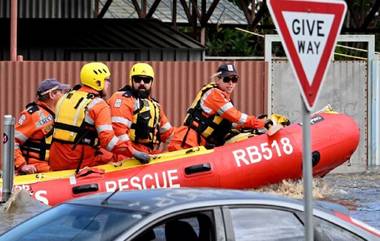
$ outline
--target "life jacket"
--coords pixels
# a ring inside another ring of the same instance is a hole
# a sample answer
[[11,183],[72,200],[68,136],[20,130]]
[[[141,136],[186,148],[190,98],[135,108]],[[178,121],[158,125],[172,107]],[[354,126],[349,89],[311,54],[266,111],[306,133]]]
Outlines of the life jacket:
[[[20,149],[27,163],[28,163],[29,158],[36,158],[42,161],[49,161],[49,152],[52,139],[53,129],[53,124],[50,129],[44,137],[40,139],[34,139],[30,138],[25,141],[21,146],[20,144]],[[41,108],[47,111],[52,117],[46,117],[43,121],[47,121],[54,120],[55,116],[54,112],[48,108],[44,106],[38,104],[33,102],[26,105],[27,112],[32,115],[34,113],[41,110],[39,109]],[[40,123],[43,124],[45,123]]]
[[86,122],[85,118],[87,110],[87,106],[92,102],[96,95],[83,91],[77,90],[81,87],[77,85],[74,89],[62,96],[58,102],[56,106],[56,116],[54,126],[53,141],[57,141],[57,142],[73,144],[73,148],[74,150],[77,144],[83,144],[95,147],[97,147],[99,142],[98,139],[98,135],[95,127],[93,123]]
[[[158,102],[154,98],[149,99],[145,98],[135,98],[135,103],[131,126],[128,134],[131,141],[138,143],[143,144],[153,149],[154,145],[160,144],[160,137],[159,133],[160,123],[160,107]],[[128,87],[122,96],[129,98],[132,97],[132,92]]]
[[[187,110],[187,114],[185,118],[184,125],[189,127],[188,132],[190,128],[194,130],[198,133],[198,145],[201,141],[201,136],[206,139],[207,144],[211,145],[220,146],[225,143],[225,136],[229,133],[232,128],[232,123],[227,120],[222,118],[219,114],[215,114],[210,116],[206,116],[203,112],[201,105],[201,100],[204,94],[209,90],[213,88],[217,88],[217,86],[214,82],[206,85],[198,92],[196,97],[189,109]],[[183,140],[182,145],[186,142],[187,132]]]

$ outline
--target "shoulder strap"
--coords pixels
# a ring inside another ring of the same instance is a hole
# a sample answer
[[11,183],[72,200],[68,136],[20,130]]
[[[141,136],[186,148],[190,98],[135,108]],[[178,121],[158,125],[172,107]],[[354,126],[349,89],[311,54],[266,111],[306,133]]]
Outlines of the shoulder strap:
[[34,114],[33,113],[39,110],[39,106],[34,102],[32,102],[26,105],[27,112],[30,114]]
[[55,113],[47,107],[41,105],[37,105],[47,111],[50,115],[52,115],[53,118],[55,118]]
[[123,96],[127,97],[131,97],[133,95],[132,92],[132,87],[128,85],[125,86],[118,91],[124,92],[123,95]]

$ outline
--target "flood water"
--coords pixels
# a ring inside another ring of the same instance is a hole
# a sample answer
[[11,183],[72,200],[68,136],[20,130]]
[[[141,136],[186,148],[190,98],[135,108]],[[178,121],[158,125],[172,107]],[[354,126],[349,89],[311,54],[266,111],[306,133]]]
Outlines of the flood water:
[[[357,174],[330,174],[322,179],[315,179],[313,183],[314,187],[313,191],[314,199],[325,200],[340,204],[348,208],[352,217],[365,222],[375,228],[380,229],[380,167],[366,172]],[[30,198],[24,191],[14,196],[15,200],[9,205],[2,205],[0,208],[0,234],[26,219],[49,208]],[[283,183],[260,189],[256,191],[275,193],[296,198],[302,198],[302,192],[303,186],[302,182],[298,182],[284,181]]]

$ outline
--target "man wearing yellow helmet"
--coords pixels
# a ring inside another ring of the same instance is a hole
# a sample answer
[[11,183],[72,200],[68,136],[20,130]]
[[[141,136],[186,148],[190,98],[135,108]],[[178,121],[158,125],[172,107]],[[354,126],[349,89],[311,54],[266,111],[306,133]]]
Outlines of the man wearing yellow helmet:
[[113,153],[128,156],[134,156],[146,162],[150,157],[143,153],[137,152],[133,149],[130,142],[121,140],[116,137],[112,128],[110,108],[106,102],[101,98],[105,96],[110,83],[110,73],[109,68],[105,64],[98,62],[86,63],[82,68],[80,73],[81,85],[76,86],[59,100],[56,107],[56,114],[53,137],[53,143],[51,147],[50,164],[52,170],[77,169],[88,166],[92,166],[107,163],[111,161],[116,161],[113,157]]
[[152,85],[155,79],[153,69],[149,64],[143,63],[137,63],[131,67],[130,74],[129,85],[127,85],[117,92],[112,95],[108,102],[111,108],[112,122],[113,127],[117,136],[124,140],[131,139],[134,148],[140,151],[151,154],[159,153],[158,147],[161,142],[166,142],[172,134],[173,128],[170,123],[161,106],[156,100],[151,97],[151,91]]

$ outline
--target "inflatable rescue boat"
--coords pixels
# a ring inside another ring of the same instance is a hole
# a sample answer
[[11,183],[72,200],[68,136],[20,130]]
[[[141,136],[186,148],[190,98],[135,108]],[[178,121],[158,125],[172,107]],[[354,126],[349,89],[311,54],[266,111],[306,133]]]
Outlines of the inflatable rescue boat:
[[[14,182],[16,189],[27,189],[34,198],[48,205],[54,205],[73,198],[98,192],[121,190],[159,188],[202,187],[214,187],[238,189],[253,188],[280,182],[285,179],[300,179],[302,175],[302,123],[295,123],[283,128],[271,136],[267,134],[255,135],[249,133],[241,134],[233,138],[223,146],[210,149],[199,147],[173,152],[160,154],[148,164],[141,165],[137,160],[131,159],[123,161],[122,166],[102,165],[83,173],[75,174],[75,170],[71,170],[16,176]],[[344,114],[333,112],[315,114],[311,116],[312,158],[313,176],[323,176],[349,159],[356,149],[359,142],[359,128],[352,118]]]

